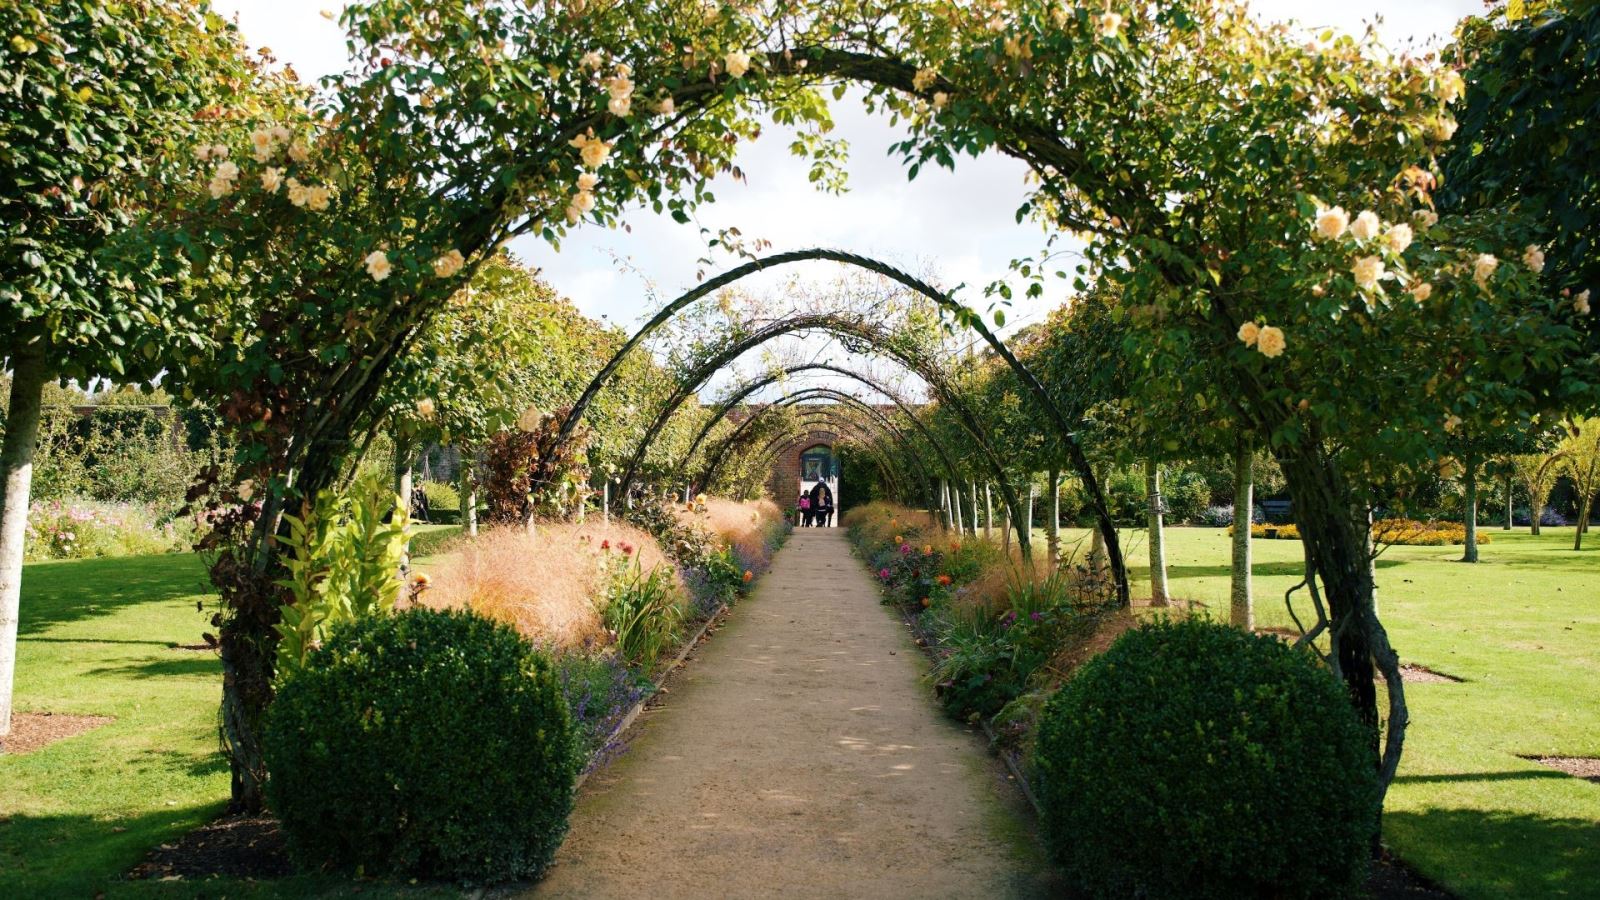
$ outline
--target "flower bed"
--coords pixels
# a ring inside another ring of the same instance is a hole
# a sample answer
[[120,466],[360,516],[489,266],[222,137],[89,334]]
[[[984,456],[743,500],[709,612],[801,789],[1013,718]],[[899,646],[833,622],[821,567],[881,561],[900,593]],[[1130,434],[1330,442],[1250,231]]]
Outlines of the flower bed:
[[[1453,522],[1425,522],[1409,519],[1392,518],[1375,521],[1372,526],[1372,536],[1375,543],[1388,544],[1431,546],[1458,545],[1465,543],[1465,525]],[[1300,534],[1296,525],[1252,524],[1251,537],[1263,539],[1300,540]],[[1491,543],[1491,538],[1487,532],[1480,531],[1475,539],[1481,544]],[[1231,526],[1226,530],[1229,535],[1234,534]]]
[[535,644],[552,652],[578,728],[580,748],[594,769],[616,754],[616,732],[630,710],[655,689],[651,681],[679,645],[720,609],[739,598],[765,570],[790,529],[773,504],[703,499],[687,507],[643,503],[627,514],[631,522],[539,523],[531,532],[515,528],[489,529],[475,538],[462,538],[446,549],[444,558],[427,576],[422,602],[435,608],[468,608],[509,623]]
[[851,541],[883,586],[885,600],[905,615],[934,659],[930,676],[943,707],[956,719],[990,724],[1010,749],[1022,746],[1043,701],[1076,666],[1132,623],[1131,616],[1115,607],[1115,591],[1109,580],[1085,568],[1063,567],[1051,572],[1028,567],[989,540],[945,534],[927,514],[877,502],[851,511],[844,519]]
[[188,520],[160,516],[151,504],[75,499],[34,502],[30,508],[24,546],[24,558],[29,561],[124,556],[175,552],[190,549],[196,529]]

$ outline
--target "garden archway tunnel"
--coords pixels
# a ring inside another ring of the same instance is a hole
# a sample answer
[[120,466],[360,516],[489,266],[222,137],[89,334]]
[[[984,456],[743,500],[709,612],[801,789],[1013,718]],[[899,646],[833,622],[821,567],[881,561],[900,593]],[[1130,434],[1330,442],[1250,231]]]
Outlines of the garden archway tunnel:
[[[693,302],[758,272],[804,261],[821,260],[834,261],[883,276],[937,304],[941,310],[977,332],[1015,374],[1051,422],[1068,457],[1068,461],[1083,484],[1103,538],[1120,602],[1127,606],[1130,596],[1126,569],[1118,535],[1098,481],[1064,413],[1036,377],[972,311],[932,285],[884,262],[844,251],[819,248],[777,254],[748,262],[699,284],[664,306],[656,315],[642,326],[599,371],[573,406],[554,439],[554,447],[569,439],[599,390],[611,379],[623,362],[648,336]],[[893,356],[938,389],[939,373],[902,352],[898,355],[890,342],[877,340],[870,334],[856,334],[875,349]],[[957,412],[999,474],[1004,471],[971,415]],[[996,480],[1014,521],[1019,521],[1020,504],[1003,473]],[[697,386],[744,350],[723,359],[724,353],[713,359],[709,370],[693,379]],[[631,481],[643,452],[639,450],[624,477],[624,491]],[[866,81],[899,73],[852,73]],[[796,327],[779,330],[750,346],[755,346],[779,335],[800,329]],[[1018,529],[1019,542],[1027,553],[1027,529]],[[948,402],[955,392],[944,390],[939,399]],[[640,445],[646,447],[659,426]],[[681,398],[668,406],[668,416]]]

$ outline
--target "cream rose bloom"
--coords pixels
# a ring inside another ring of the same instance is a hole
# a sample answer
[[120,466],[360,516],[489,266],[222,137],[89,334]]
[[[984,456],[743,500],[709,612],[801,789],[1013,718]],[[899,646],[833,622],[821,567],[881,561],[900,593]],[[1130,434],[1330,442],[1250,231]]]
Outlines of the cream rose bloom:
[[725,68],[729,75],[735,78],[741,78],[748,72],[751,62],[751,58],[748,52],[740,50],[734,50],[727,53],[724,58]]
[[375,250],[367,255],[364,260],[366,273],[375,281],[380,282],[386,279],[392,273],[392,265],[384,251]]
[[307,204],[309,197],[309,189],[295,178],[291,177],[286,180],[287,196],[293,206],[303,207]]
[[1269,358],[1275,358],[1281,356],[1286,348],[1286,339],[1283,331],[1279,327],[1267,325],[1260,329],[1256,345],[1258,350],[1265,356]]
[[1107,11],[1096,18],[1096,25],[1100,36],[1107,39],[1116,38],[1123,25],[1123,17],[1118,13]]
[[1454,414],[1449,414],[1444,421],[1444,427],[1447,432],[1454,432],[1460,428],[1464,421],[1458,416]]
[[260,162],[266,162],[271,156],[275,148],[275,144],[270,129],[260,128],[251,132],[249,137],[255,159]]
[[1591,312],[1590,301],[1590,289],[1585,289],[1574,297],[1573,302],[1574,311],[1579,314],[1587,315]]
[[595,136],[592,129],[570,141],[570,145],[578,149],[582,162],[587,168],[596,169],[602,165],[609,154],[612,145]]
[[322,212],[328,209],[331,199],[331,190],[325,186],[318,185],[307,188],[305,207],[313,211]]
[[1342,236],[1348,227],[1349,221],[1348,215],[1342,207],[1336,207],[1329,208],[1318,208],[1315,219],[1315,232],[1324,239],[1334,240]]
[[658,113],[662,115],[671,115],[675,113],[675,101],[670,95],[658,103],[656,108]]
[[1352,274],[1359,287],[1370,290],[1376,287],[1379,280],[1385,275],[1385,265],[1378,256],[1366,256],[1356,260],[1351,269]]
[[1481,285],[1485,284],[1493,276],[1499,265],[1499,261],[1493,254],[1479,254],[1474,261],[1473,278]]
[[577,186],[580,191],[591,191],[599,184],[599,177],[596,173],[590,172],[581,172],[577,179]]
[[417,413],[421,418],[428,419],[432,419],[436,412],[436,406],[435,401],[431,398],[425,397],[418,400],[415,404]]
[[440,278],[448,278],[459,272],[464,267],[464,255],[457,249],[451,249],[434,260],[432,265],[435,275]]
[[624,97],[613,97],[608,100],[607,107],[610,113],[620,118],[628,117],[631,113],[631,99]]
[[921,92],[932,86],[937,79],[937,72],[931,68],[925,67],[918,70],[913,79],[913,86],[915,90]]
[[1437,94],[1440,100],[1447,104],[1453,103],[1463,95],[1466,87],[1464,80],[1458,72],[1452,69],[1446,69],[1440,74]]
[[1536,274],[1541,274],[1545,266],[1545,252],[1536,245],[1530,245],[1525,249],[1522,260],[1526,267]]
[[1401,222],[1391,227],[1385,234],[1385,241],[1394,253],[1401,254],[1410,246],[1414,239],[1413,229],[1408,225]]
[[1410,288],[1409,292],[1416,302],[1421,303],[1425,302],[1431,297],[1433,290],[1432,284],[1425,282],[1418,282]]
[[1241,324],[1237,332],[1237,337],[1246,347],[1254,347],[1259,337],[1260,330],[1259,326],[1253,321],[1247,321]]
[[597,51],[592,50],[582,55],[580,59],[580,65],[586,68],[598,70],[603,64],[603,56]]
[[268,167],[261,172],[260,181],[263,190],[270,194],[275,193],[283,183],[283,174],[281,169],[274,167]]
[[571,202],[572,206],[576,207],[580,212],[585,214],[593,210],[595,206],[595,200],[594,196],[591,192],[581,190],[573,196]]
[[1433,135],[1435,139],[1441,142],[1449,141],[1455,133],[1458,127],[1457,122],[1452,118],[1448,116],[1442,116],[1434,123],[1433,130]]
[[949,99],[948,93],[942,91],[934,93],[933,98],[932,105],[935,110],[942,110],[947,106]]
[[310,155],[308,146],[301,140],[295,140],[289,146],[287,152],[291,160],[297,163],[302,163],[306,162]]
[[1374,212],[1368,210],[1360,213],[1351,224],[1349,228],[1351,236],[1359,240],[1368,240],[1377,236],[1381,230],[1381,223],[1378,217]]
[[1413,213],[1413,220],[1421,230],[1425,231],[1437,224],[1439,217],[1437,213],[1430,209],[1419,209]]

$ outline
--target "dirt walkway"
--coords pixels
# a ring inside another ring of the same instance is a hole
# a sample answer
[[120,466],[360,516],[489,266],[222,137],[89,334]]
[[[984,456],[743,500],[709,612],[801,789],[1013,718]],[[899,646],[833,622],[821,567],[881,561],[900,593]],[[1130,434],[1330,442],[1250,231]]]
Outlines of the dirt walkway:
[[627,754],[587,782],[579,798],[568,839],[536,896],[600,898],[748,897],[1032,897],[1058,892],[1031,836],[1029,814],[978,737],[942,717],[920,677],[927,666],[899,621],[882,606],[870,575],[849,553],[842,531],[798,530],[755,592],[674,683],[662,706],[645,714]]

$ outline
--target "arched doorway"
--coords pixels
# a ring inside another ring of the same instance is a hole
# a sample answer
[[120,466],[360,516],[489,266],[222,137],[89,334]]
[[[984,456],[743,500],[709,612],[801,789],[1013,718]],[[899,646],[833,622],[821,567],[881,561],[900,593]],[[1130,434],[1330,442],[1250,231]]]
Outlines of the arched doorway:
[[832,512],[837,509],[840,495],[840,458],[831,444],[815,443],[803,450],[798,457],[799,471],[798,490],[800,494],[811,498],[814,508],[819,498],[825,495],[830,502],[826,502],[827,512],[826,518],[818,517],[817,524],[823,527],[832,527],[837,521]]

